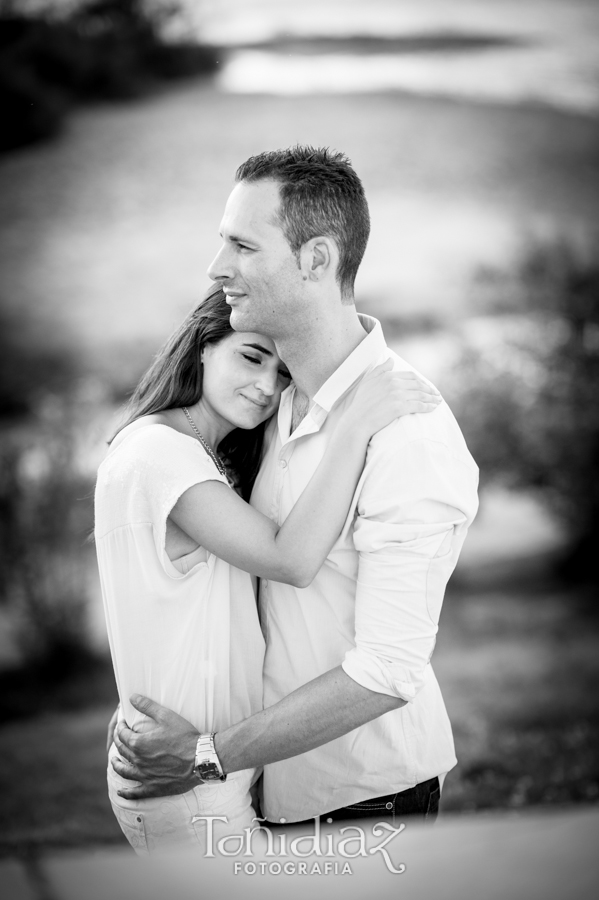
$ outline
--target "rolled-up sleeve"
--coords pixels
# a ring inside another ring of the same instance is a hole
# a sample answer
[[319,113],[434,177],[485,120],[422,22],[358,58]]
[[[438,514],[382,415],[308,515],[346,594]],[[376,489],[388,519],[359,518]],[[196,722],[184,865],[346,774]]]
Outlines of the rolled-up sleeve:
[[374,445],[367,461],[354,532],[354,543],[359,555],[355,621],[355,647],[346,653],[342,667],[352,679],[369,689],[411,702],[423,685],[434,648],[445,588],[457,561],[467,530],[477,508],[477,470],[469,457],[461,457],[441,442],[419,438],[389,449],[382,441]]

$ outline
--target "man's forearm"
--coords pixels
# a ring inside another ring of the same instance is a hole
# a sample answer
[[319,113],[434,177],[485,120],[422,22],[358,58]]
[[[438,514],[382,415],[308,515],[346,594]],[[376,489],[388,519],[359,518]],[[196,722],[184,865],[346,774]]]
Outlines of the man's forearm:
[[[298,755],[333,740],[365,723],[405,704],[400,698],[364,688],[338,667],[301,687],[271,707],[217,734],[215,738],[215,746],[225,773],[256,767]],[[130,699],[134,708],[144,715],[144,728],[129,728],[125,722],[118,723],[114,738],[119,754],[110,761],[116,772],[131,783],[130,787],[123,786],[118,792],[124,798],[134,800],[183,793],[197,785],[198,781],[193,769],[198,732],[193,725],[176,713],[146,697],[134,694]]]
[[348,676],[340,666],[301,687],[274,705],[216,734],[215,748],[226,773],[268,764],[306,752],[341,736],[387,712],[405,705],[404,700],[364,688]]

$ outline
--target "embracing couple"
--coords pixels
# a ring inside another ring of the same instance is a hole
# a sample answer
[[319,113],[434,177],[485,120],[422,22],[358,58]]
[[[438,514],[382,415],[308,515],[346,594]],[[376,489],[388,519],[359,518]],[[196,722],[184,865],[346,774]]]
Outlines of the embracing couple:
[[222,248],[208,270],[216,285],[161,350],[131,398],[126,419],[99,470],[96,497],[96,542],[109,637],[120,700],[120,717],[109,752],[108,783],[112,807],[129,842],[141,854],[174,847],[205,848],[207,817],[215,817],[215,834],[240,833],[259,813],[272,823],[376,816],[399,822],[406,815],[435,819],[443,777],[456,763],[450,724],[431,663],[444,592],[477,507],[477,471],[454,417],[434,387],[387,347],[378,321],[356,313],[352,288],[369,236],[369,211],[361,181],[343,154],[300,146],[254,156],[241,165],[221,223]]

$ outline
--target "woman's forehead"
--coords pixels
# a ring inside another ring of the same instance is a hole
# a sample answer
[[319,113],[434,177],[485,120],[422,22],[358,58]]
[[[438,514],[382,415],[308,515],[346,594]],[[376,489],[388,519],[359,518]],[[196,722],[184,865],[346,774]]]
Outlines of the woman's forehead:
[[235,342],[239,346],[246,346],[260,351],[268,357],[279,360],[275,345],[271,338],[265,335],[251,332],[234,332]]

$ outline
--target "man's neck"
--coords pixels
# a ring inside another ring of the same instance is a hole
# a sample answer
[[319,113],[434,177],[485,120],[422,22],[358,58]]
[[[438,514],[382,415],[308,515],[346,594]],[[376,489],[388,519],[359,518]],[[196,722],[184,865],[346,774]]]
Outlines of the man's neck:
[[277,351],[289,369],[301,401],[310,403],[319,389],[362,341],[366,334],[353,305],[348,305],[330,319],[324,318],[314,323],[301,334],[295,334],[287,339],[276,341]]

